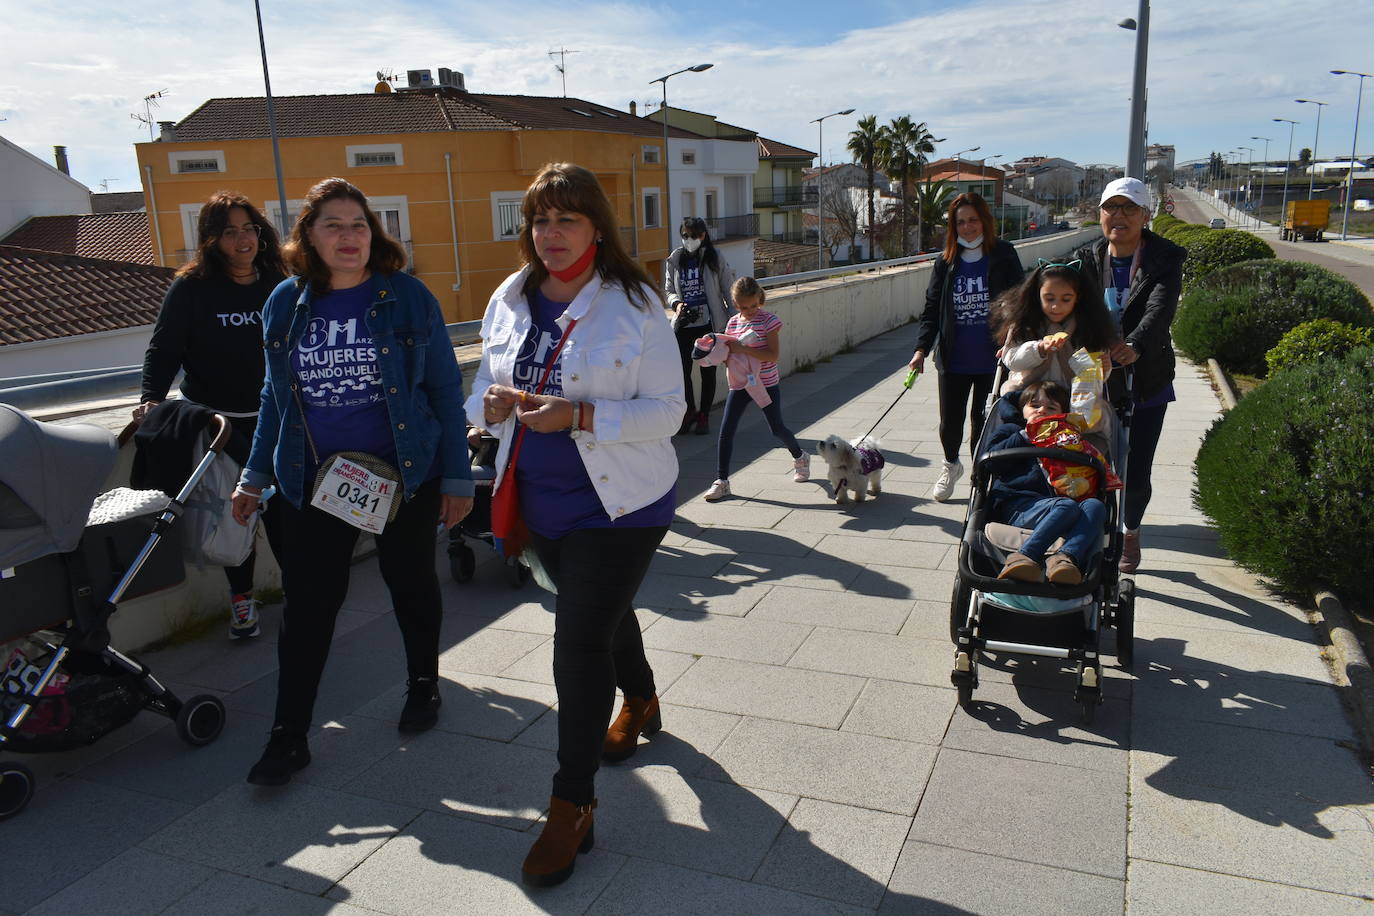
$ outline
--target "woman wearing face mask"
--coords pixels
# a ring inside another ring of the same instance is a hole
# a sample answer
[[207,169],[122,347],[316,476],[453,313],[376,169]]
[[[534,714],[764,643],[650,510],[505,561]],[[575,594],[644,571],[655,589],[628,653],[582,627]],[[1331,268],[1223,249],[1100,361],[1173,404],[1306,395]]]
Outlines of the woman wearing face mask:
[[708,415],[714,401],[716,386],[716,367],[701,367],[701,395],[699,405],[693,396],[691,353],[694,341],[704,333],[721,330],[729,316],[730,291],[735,272],[719,256],[711,241],[706,223],[702,218],[689,217],[683,221],[681,228],[682,245],[665,260],[663,288],[681,358],[687,411],[677,435],[693,431],[700,436],[708,433]]
[[1021,282],[1023,273],[1019,255],[1010,243],[997,237],[996,224],[986,200],[969,191],[954,198],[949,207],[945,248],[935,264],[927,289],[925,308],[920,318],[916,348],[907,367],[921,372],[927,355],[938,342],[935,355],[938,378],[940,435],[945,461],[932,495],[937,502],[948,500],[963,470],[959,457],[966,408],[971,428],[969,438],[971,453],[983,429],[985,404],[993,383],[997,360],[997,345],[990,332],[989,312],[994,300]]

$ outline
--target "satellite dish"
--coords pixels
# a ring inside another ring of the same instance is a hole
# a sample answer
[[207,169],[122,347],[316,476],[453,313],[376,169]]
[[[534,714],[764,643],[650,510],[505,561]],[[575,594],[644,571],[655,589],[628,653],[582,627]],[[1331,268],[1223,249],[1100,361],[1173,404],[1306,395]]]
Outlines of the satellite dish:
[[388,94],[394,91],[390,83],[384,80],[380,80],[374,87],[374,93],[381,94]]

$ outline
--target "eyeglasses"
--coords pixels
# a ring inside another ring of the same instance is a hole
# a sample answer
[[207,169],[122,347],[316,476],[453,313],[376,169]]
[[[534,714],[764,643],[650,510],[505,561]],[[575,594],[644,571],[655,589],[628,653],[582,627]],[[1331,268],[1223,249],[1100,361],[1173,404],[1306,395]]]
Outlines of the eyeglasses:
[[243,227],[226,227],[221,234],[222,237],[231,241],[236,241],[240,238],[254,238],[258,237],[261,231],[261,227],[255,224],[251,224]]
[[1131,215],[1144,208],[1132,202],[1109,203],[1109,202],[1101,204],[1100,209],[1104,212],[1111,214],[1119,213],[1129,215]]

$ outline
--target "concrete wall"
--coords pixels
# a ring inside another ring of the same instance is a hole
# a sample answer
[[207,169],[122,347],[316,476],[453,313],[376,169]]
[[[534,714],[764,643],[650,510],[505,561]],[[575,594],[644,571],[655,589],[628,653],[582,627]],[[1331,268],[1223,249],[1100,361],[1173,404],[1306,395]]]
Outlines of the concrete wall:
[[0,347],[0,382],[16,377],[79,370],[142,365],[152,330],[150,326]]

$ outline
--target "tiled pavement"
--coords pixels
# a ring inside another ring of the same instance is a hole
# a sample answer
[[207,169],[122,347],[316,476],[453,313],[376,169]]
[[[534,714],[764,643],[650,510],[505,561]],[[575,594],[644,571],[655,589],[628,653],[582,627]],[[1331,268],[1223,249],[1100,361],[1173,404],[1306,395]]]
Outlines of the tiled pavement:
[[[679,439],[681,510],[640,595],[640,618],[664,703],[664,729],[629,762],[601,771],[596,847],[561,888],[526,892],[518,866],[539,825],[555,760],[549,600],[532,585],[515,591],[487,552],[471,585],[445,584],[443,719],[433,732],[403,740],[393,727],[404,687],[399,640],[373,560],[357,564],[319,702],[313,764],[284,790],[253,789],[242,779],[265,739],[275,686],[273,637],[240,647],[213,636],[144,659],[178,689],[222,694],[231,714],[223,737],[194,751],[151,713],[82,752],[33,758],[42,786],[27,812],[0,826],[0,912],[159,913],[883,913],[1132,914],[1369,913],[1374,892],[1374,792],[1304,612],[1272,598],[1227,560],[1191,501],[1191,461],[1218,408],[1205,379],[1185,367],[1157,461],[1156,494],[1145,530],[1134,677],[1112,668],[1095,725],[1079,723],[1070,677],[1050,665],[988,659],[972,711],[958,710],[949,682],[948,605],[964,503],[928,500],[938,464],[933,380],[923,378],[878,427],[890,461],[881,498],[837,509],[818,483],[795,484],[756,411],[741,427],[734,499],[710,506],[698,498],[714,476],[714,437]],[[787,416],[802,439],[862,433],[896,396],[911,332],[901,329],[783,382]]]

